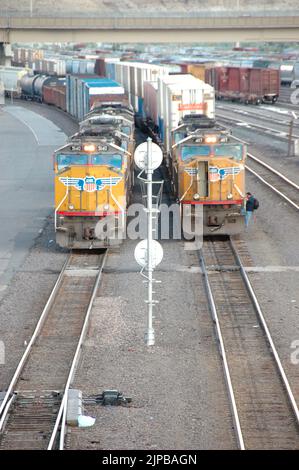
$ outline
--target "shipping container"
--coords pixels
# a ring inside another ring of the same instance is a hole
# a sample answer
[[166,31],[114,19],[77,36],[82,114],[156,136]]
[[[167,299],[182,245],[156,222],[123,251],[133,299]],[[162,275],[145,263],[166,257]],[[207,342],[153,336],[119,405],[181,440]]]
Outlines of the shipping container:
[[213,119],[215,118],[215,95],[213,87],[198,79],[189,74],[181,75],[172,75],[158,79],[158,119],[160,135],[164,143],[166,151],[169,152],[171,147],[171,131],[177,127],[184,116],[192,114],[201,114]]
[[120,101],[120,96],[125,94],[125,90],[120,84],[115,81],[105,77],[100,77],[93,75],[68,75],[66,81],[66,86],[67,90],[66,95],[66,99],[67,111],[78,120],[82,120],[89,111],[92,105],[96,101]]
[[153,121],[155,125],[159,126],[158,104],[158,83],[156,82],[145,82],[144,85],[144,110],[145,116],[149,118]]
[[105,104],[121,103],[125,105],[125,106],[129,105],[129,103],[128,98],[126,94],[105,94],[101,95],[91,95],[89,98],[90,110],[93,106],[96,107]]

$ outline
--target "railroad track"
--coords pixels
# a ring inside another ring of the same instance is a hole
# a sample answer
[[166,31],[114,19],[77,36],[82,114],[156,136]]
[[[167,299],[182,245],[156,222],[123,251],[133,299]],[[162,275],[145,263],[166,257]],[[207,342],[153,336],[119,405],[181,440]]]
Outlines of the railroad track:
[[[247,157],[250,161],[250,165],[245,165],[246,170],[248,171],[261,181],[262,183],[268,187],[282,198],[290,205],[297,210],[299,210],[299,185],[298,185],[270,165],[265,162],[254,155],[248,152]],[[231,136],[233,139],[243,143],[247,143],[245,141],[234,136]]]
[[31,339],[17,368],[0,407],[0,449],[44,449],[63,448],[66,417],[67,396],[87,327],[92,305],[100,282],[102,270],[106,260],[107,252],[99,254],[74,253],[70,254],[60,274],[41,316]]
[[235,245],[228,239],[222,240],[205,240],[200,255],[200,262],[205,281],[208,299],[215,327],[222,360],[238,445],[240,449],[299,449],[299,413],[297,405],[263,315],[262,311],[236,249]]
[[[265,125],[266,121],[270,123],[283,128],[283,132],[289,133],[290,123],[293,116],[291,113],[291,110],[279,107],[279,105],[271,106],[267,105],[263,105],[257,108],[257,107],[253,105],[249,105],[244,110],[244,106],[231,106],[217,105],[216,110],[220,110],[229,114],[233,114],[233,117],[238,114],[242,117],[239,119],[248,119],[260,121],[262,122],[262,126],[259,126],[262,130]],[[297,132],[299,129],[295,129],[299,126],[298,120],[294,120],[293,124],[294,128],[294,132]],[[255,122],[248,121],[248,124],[254,126]],[[272,129],[275,131],[280,132],[280,130]]]
[[[217,112],[216,116],[218,121],[224,123],[225,125],[229,122],[237,126],[235,127],[245,128],[252,131],[256,131],[262,134],[267,134],[275,137],[282,140],[289,140],[289,124],[284,124],[285,129],[281,130],[270,127],[265,126],[265,124],[258,124],[252,121],[252,120],[256,118],[251,116],[251,121],[247,120],[245,121],[241,118],[239,119],[226,114],[221,114]],[[295,133],[296,128],[292,135],[292,140],[299,139],[299,135]],[[274,122],[273,120],[273,124],[277,124]],[[283,124],[278,124],[281,126]]]
[[245,164],[245,168],[252,174],[259,179],[262,183],[268,187],[282,198],[289,204],[297,210],[299,210],[299,185],[289,179],[281,173],[252,154],[247,152],[247,156],[250,160],[250,166],[246,165]]

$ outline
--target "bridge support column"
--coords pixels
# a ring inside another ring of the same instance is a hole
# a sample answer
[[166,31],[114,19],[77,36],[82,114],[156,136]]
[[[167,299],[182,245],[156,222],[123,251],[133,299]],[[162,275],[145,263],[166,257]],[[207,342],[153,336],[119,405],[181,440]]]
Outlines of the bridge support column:
[[0,42],[0,65],[3,66],[11,66],[12,53],[11,44],[7,43],[4,43]]

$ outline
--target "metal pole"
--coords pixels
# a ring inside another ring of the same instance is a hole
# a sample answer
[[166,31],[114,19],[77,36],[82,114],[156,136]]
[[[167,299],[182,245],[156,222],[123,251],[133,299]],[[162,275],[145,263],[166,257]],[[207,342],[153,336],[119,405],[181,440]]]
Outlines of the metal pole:
[[153,173],[152,164],[152,139],[148,137],[147,142],[147,216],[148,214],[147,223],[148,228],[147,233],[147,257],[148,279],[148,320],[147,331],[145,335],[145,339],[147,346],[155,345],[155,340],[154,331],[152,323],[152,318],[153,300],[152,298],[153,292],[152,288],[153,284],[153,274],[152,251],[152,238],[153,234],[152,221],[152,177]]
[[293,134],[294,118],[292,118],[290,122],[289,134],[288,145],[288,157],[292,156],[291,155],[292,140]]

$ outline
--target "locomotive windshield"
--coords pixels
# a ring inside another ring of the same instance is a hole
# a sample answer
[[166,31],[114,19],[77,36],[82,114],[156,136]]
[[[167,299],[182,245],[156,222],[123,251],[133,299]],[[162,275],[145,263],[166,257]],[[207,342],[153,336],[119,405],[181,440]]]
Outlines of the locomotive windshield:
[[196,156],[210,156],[211,146],[207,145],[197,145],[195,146],[183,146],[181,152],[181,157],[183,161]]
[[183,161],[193,157],[202,156],[206,156],[225,157],[240,161],[243,157],[243,149],[242,145],[238,144],[219,144],[217,145],[205,145],[183,146],[181,152],[181,157]]
[[57,162],[58,170],[60,170],[66,167],[77,165],[87,165],[88,163],[88,155],[86,154],[60,154],[58,155],[57,156]]
[[215,156],[223,156],[237,160],[242,160],[243,156],[243,150],[242,145],[238,144],[231,144],[233,145],[227,144],[222,144],[220,145],[215,145],[214,148],[214,152]]
[[108,155],[110,154],[99,154],[95,155],[91,155],[91,164],[94,165],[106,165],[121,169],[122,165],[122,156],[118,154]]
[[94,165],[106,165],[121,169],[122,165],[122,156],[117,154],[98,154],[94,155],[82,154],[58,154],[57,157],[57,166],[59,171],[67,167],[76,166],[84,166],[89,164]]

